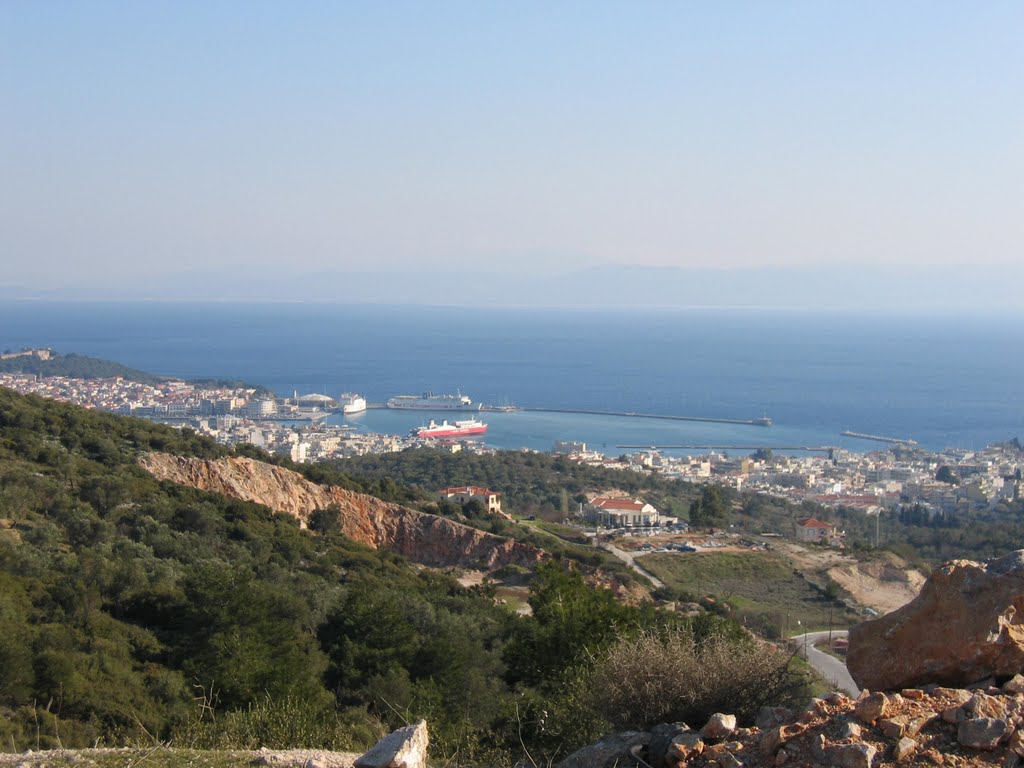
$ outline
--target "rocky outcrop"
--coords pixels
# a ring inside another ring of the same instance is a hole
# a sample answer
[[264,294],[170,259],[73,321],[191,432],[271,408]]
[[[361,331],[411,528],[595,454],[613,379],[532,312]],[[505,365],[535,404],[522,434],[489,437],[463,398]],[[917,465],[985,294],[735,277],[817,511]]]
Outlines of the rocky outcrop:
[[857,702],[838,692],[814,701],[802,712],[777,723],[778,710],[766,710],[758,728],[732,728],[732,717],[716,713],[699,731],[681,723],[656,725],[649,733],[633,731],[614,734],[569,756],[558,768],[581,768],[585,765],[624,768],[722,768],[796,766],[840,766],[844,768],[868,768],[885,765],[922,765],[979,768],[985,766],[1017,768],[1024,754],[1024,694],[1015,692],[1012,686],[972,691],[932,686],[889,694],[865,691]]
[[294,471],[246,458],[237,457],[209,460],[154,453],[140,459],[141,465],[159,479],[264,505],[279,513],[291,515],[305,525],[314,511],[337,507],[342,532],[353,539],[374,548],[396,552],[415,562],[433,566],[459,566],[492,569],[512,564],[530,567],[545,557],[541,550],[514,540],[493,535],[439,516],[431,515],[340,488],[315,484]]
[[934,683],[950,686],[965,686],[990,677],[1005,679],[1024,669],[1024,550],[1020,550],[986,564],[969,561],[951,561],[932,573],[917,598],[895,612],[854,627],[849,631],[848,669],[859,687],[875,690],[894,690]]
[[354,768],[426,768],[429,737],[426,720],[421,720],[414,724],[398,729],[382,739],[373,747],[355,761]]
[[650,734],[638,731],[627,731],[610,735],[595,744],[589,745],[573,753],[560,764],[558,768],[640,768],[643,764],[637,757],[650,741]]

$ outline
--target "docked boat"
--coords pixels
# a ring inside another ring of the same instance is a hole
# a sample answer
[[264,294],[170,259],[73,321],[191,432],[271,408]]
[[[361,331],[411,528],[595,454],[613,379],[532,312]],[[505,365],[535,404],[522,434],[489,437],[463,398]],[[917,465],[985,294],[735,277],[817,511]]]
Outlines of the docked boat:
[[364,412],[367,408],[367,404],[365,398],[360,395],[353,393],[344,393],[339,396],[339,400],[343,414],[348,415]]
[[415,428],[410,432],[412,436],[424,438],[457,438],[481,435],[486,433],[488,425],[476,419],[460,420],[450,424],[446,419],[439,425],[432,419],[427,426]]
[[479,410],[479,404],[474,404],[471,399],[460,392],[453,394],[436,394],[429,391],[419,396],[403,395],[390,398],[387,402],[387,407],[394,409],[441,410]]

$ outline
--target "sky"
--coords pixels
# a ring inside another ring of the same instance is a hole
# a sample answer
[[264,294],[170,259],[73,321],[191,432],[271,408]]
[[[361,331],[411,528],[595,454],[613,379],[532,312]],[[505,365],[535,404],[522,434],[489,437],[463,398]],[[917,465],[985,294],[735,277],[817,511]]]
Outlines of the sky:
[[[355,272],[370,280],[439,274],[570,276],[634,269],[656,281],[666,270],[794,276],[864,269],[869,274],[975,274],[1024,277],[1024,4],[1017,2],[558,2],[32,2],[0,2],[0,297],[63,296],[194,296],[191,285],[248,285],[257,295],[286,273],[286,298],[302,294],[302,279],[327,285]],[[524,282],[516,299],[529,304],[532,289]]]

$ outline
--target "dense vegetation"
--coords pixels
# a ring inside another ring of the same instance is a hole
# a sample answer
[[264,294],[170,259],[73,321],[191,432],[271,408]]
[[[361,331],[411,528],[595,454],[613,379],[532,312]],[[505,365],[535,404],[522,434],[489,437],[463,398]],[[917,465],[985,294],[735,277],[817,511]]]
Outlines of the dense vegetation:
[[260,746],[361,747],[387,729],[415,717],[428,717],[437,751],[463,764],[529,749],[535,758],[546,760],[601,734],[610,725],[580,691],[607,647],[644,630],[684,632],[697,644],[724,637],[737,644],[748,642],[737,627],[712,615],[689,621],[645,607],[627,607],[556,561],[540,568],[531,587],[532,618],[519,617],[494,600],[492,587],[465,589],[443,574],[411,567],[403,558],[357,545],[325,525],[316,533],[264,507],[157,481],[135,465],[140,452],[155,450],[212,458],[228,451],[187,431],[97,413],[0,389],[0,740],[6,749],[122,743],[159,738],[183,746]]
[[[263,507],[156,481],[136,465],[138,454],[153,450],[211,458],[231,451],[190,432],[0,391],[0,737],[5,749],[113,744],[156,738],[191,747],[360,747],[410,718],[427,717],[439,752],[464,764],[487,760],[496,764],[528,749],[535,760],[552,758],[625,722],[633,706],[613,670],[632,659],[669,708],[683,705],[693,720],[709,708],[745,712],[764,696],[785,698],[803,690],[779,661],[751,653],[739,625],[709,613],[688,621],[646,605],[627,607],[557,561],[534,573],[529,600],[533,616],[521,617],[496,601],[493,586],[463,589],[451,578],[349,541],[322,514],[313,532]],[[643,475],[584,468],[551,457],[512,453],[478,458],[414,450],[397,456],[299,468],[310,478],[465,517],[478,525],[531,538],[565,556],[583,561],[594,552],[548,534],[573,537],[558,525],[518,526],[439,507],[426,489],[469,482],[498,486],[517,509],[561,512],[565,498],[611,486],[753,530],[788,526],[804,510]],[[1016,546],[1024,529],[1020,505],[1010,505],[993,516],[953,521],[909,510],[882,518],[881,544],[952,555],[1000,554]],[[752,620],[759,611],[737,598],[735,563],[724,570],[701,568],[673,578],[733,599],[734,613]],[[725,704],[723,679],[694,673],[715,659],[750,660]],[[874,537],[862,515],[834,513],[862,547]],[[759,571],[750,582],[782,584],[782,575]],[[659,714],[636,706],[636,726]],[[698,559],[672,558],[672,565],[698,565]],[[268,458],[253,448],[239,452]]]
[[[732,526],[743,531],[791,534],[796,518],[824,514],[823,508],[816,504],[796,505],[760,494],[736,492],[721,486],[701,486],[660,475],[583,465],[558,456],[516,451],[502,451],[487,455],[453,454],[438,450],[420,448],[390,454],[370,455],[329,462],[323,466],[341,472],[350,482],[376,482],[405,489],[424,501],[434,500],[432,491],[445,487],[472,484],[485,486],[503,493],[507,509],[519,515],[534,515],[545,520],[560,521],[575,514],[586,493],[602,493],[614,490],[643,498],[665,514],[675,516],[703,528]],[[414,500],[407,494],[405,502]]]
[[161,382],[163,378],[118,363],[73,353],[64,355],[55,354],[47,361],[34,356],[22,356],[0,360],[0,373],[26,373],[45,377],[56,376],[87,379],[120,377],[132,381],[154,385]]
[[853,552],[869,555],[876,550],[887,550],[926,568],[953,558],[989,559],[1020,547],[1024,541],[1024,501],[1004,502],[989,510],[949,515],[935,514],[911,505],[883,513],[879,521],[857,509],[832,509],[810,502],[798,504],[756,493],[739,493],[723,487],[697,486],[686,482],[641,473],[579,465],[559,457],[531,453],[504,451],[489,455],[452,454],[430,449],[414,449],[393,454],[366,456],[329,463],[321,471],[334,473],[340,481],[401,491],[403,503],[432,501],[431,491],[440,487],[470,484],[484,485],[504,493],[508,509],[520,515],[534,514],[549,520],[563,520],[567,509],[571,515],[586,492],[602,492],[613,489],[640,496],[664,512],[680,516],[698,527],[729,527],[748,534],[766,532],[792,536],[796,519],[811,516],[835,523],[847,533],[847,542]]
[[866,516],[856,510],[838,510],[833,516],[846,530],[856,549],[872,550],[877,535],[879,548],[888,550],[923,567],[934,567],[948,560],[962,558],[977,560],[992,559],[1024,546],[1024,500],[1000,503],[991,509],[970,511],[960,514],[931,514],[918,507],[907,505],[896,510],[883,512],[879,519]]
[[413,449],[399,453],[363,456],[339,461],[334,464],[350,475],[365,478],[384,478],[427,494],[439,488],[472,484],[489,487],[504,493],[506,506],[517,514],[532,515],[551,520],[562,520],[576,511],[585,493],[615,489],[629,494],[642,495],[666,514],[687,515],[694,500],[700,497],[700,490],[691,484],[643,473],[583,465],[561,457],[529,452],[505,451],[487,455],[455,454],[434,449]]

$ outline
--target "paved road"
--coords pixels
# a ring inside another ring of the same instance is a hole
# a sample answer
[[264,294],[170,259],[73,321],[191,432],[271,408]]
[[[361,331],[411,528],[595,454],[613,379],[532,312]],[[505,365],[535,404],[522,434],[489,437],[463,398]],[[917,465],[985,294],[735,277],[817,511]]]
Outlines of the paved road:
[[[850,675],[844,662],[814,647],[815,642],[828,639],[829,631],[820,631],[796,635],[791,638],[797,645],[801,655],[805,656],[812,667],[827,680],[836,685],[838,689],[855,697],[860,694],[860,690]],[[847,636],[847,630],[833,630],[831,634],[833,638]]]
[[663,587],[664,583],[658,579],[651,573],[635,562],[636,555],[632,552],[620,549],[610,542],[606,542],[602,546],[608,551],[624,562],[637,572],[649,579],[652,584],[655,588]]

